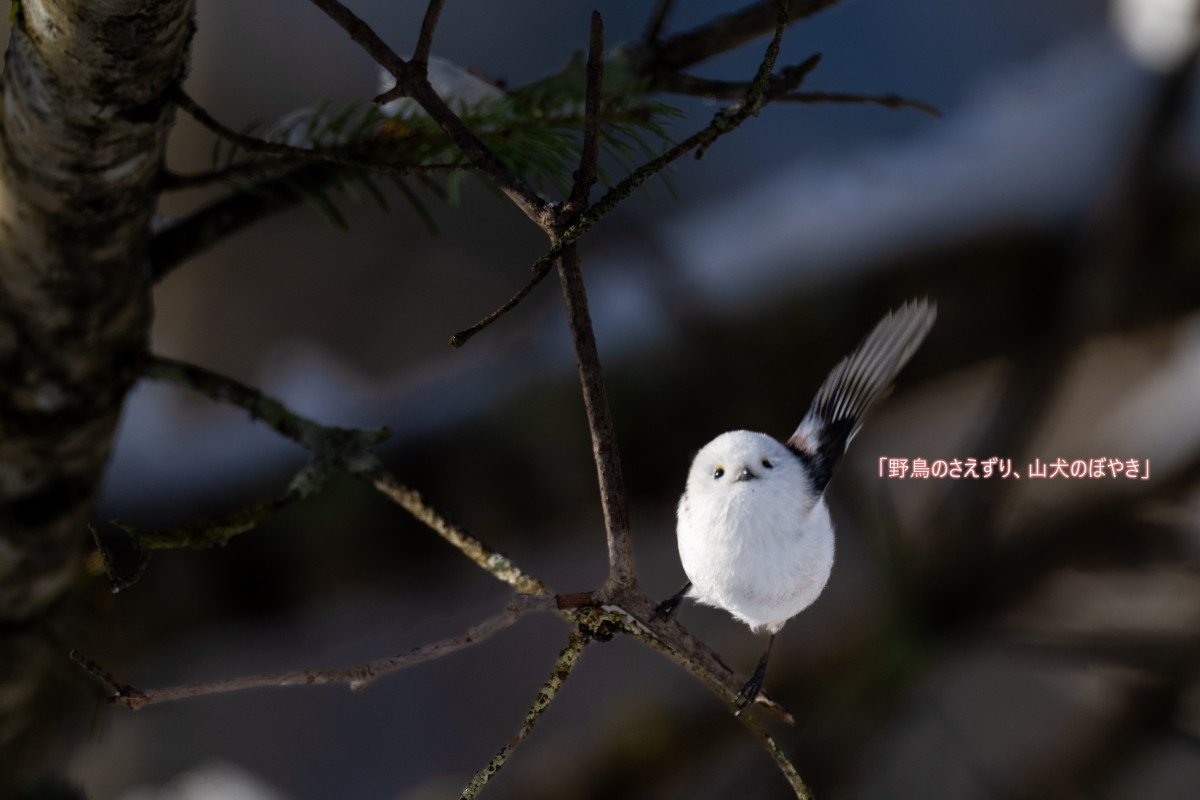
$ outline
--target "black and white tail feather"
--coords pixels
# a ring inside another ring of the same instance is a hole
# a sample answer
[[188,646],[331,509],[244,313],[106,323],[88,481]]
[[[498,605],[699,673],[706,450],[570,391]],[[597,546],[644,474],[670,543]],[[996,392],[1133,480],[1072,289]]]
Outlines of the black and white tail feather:
[[893,380],[919,347],[936,319],[936,306],[924,299],[908,302],[885,316],[850,355],[836,365],[818,391],[809,410],[785,445],[806,464],[816,495],[822,494],[846,448],[861,426],[862,419],[870,409],[888,394]]

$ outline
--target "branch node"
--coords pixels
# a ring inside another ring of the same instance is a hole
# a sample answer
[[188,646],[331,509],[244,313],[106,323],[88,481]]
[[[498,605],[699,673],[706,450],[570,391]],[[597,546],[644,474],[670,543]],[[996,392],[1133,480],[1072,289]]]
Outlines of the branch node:
[[115,693],[107,698],[108,703],[124,705],[135,711],[148,702],[147,694],[133,686],[119,681],[108,671],[95,662],[85,656],[78,649],[71,649],[68,656],[90,674],[112,689]]

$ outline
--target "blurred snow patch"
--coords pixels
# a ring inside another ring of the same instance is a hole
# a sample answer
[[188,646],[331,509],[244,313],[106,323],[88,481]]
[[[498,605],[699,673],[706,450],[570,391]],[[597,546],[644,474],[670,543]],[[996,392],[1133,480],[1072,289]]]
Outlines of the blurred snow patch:
[[1162,72],[1169,72],[1181,65],[1194,49],[1200,36],[1200,0],[1113,0],[1110,10],[1113,26],[1134,58],[1148,68]]
[[896,147],[871,146],[834,162],[802,159],[783,165],[772,176],[667,225],[664,245],[690,273],[700,291],[716,304],[769,298],[782,290],[835,275],[842,281],[909,249],[970,237],[987,230],[1055,225],[1087,212],[1119,163],[1152,97],[1153,79],[1129,62],[1106,30],[1066,43],[1040,60],[1000,71],[975,91],[968,102],[926,136]]
[[[456,110],[478,106],[485,102],[504,98],[507,94],[499,85],[456,63],[436,56],[430,56],[428,63],[428,78],[433,89],[446,103]],[[423,112],[415,102],[406,98],[399,98],[381,107],[386,115],[404,117]],[[385,93],[395,86],[395,78],[385,68],[379,70],[379,94]]]
[[286,800],[286,796],[246,770],[229,762],[213,761],[204,764],[175,776],[161,787],[138,787],[122,795],[120,800]]

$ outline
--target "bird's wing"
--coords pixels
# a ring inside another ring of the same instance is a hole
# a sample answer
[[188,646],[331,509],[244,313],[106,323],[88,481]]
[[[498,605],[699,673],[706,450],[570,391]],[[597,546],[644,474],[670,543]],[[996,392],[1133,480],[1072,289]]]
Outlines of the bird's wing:
[[825,489],[841,456],[861,425],[863,416],[887,394],[895,377],[916,351],[936,319],[936,307],[926,299],[908,302],[885,316],[849,356],[836,365],[818,391],[809,410],[796,430],[785,444],[806,463],[818,496]]

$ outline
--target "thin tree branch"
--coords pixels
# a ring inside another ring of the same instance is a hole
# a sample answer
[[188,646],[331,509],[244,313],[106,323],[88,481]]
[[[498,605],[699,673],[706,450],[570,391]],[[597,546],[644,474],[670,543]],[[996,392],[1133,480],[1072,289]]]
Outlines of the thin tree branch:
[[253,419],[262,421],[270,427],[316,455],[329,458],[336,463],[361,456],[367,449],[384,441],[391,435],[387,427],[374,431],[367,431],[322,425],[292,412],[281,402],[257,389],[199,366],[160,356],[148,356],[143,372],[144,376],[195,391],[215,401],[232,404],[246,410]]
[[525,574],[506,557],[452,523],[425,502],[420,493],[402,484],[381,465],[369,448],[384,440],[390,432],[386,428],[372,432],[322,425],[293,413],[277,400],[256,389],[201,367],[166,358],[150,356],[144,370],[146,376],[198,392],[214,400],[236,405],[319,457],[372,485],[438,534],[479,566],[524,594],[550,594],[549,588],[542,582]]
[[[651,177],[679,158],[696,148],[709,146],[716,140],[740,126],[752,113],[744,103],[734,111],[723,110],[716,113],[709,125],[673,147],[665,153],[641,166],[605,193],[597,202],[592,205],[579,221],[563,232],[561,239],[574,241]],[[785,80],[767,89],[763,98],[766,103],[796,88],[820,61],[820,55],[814,55],[795,68],[791,68]]]
[[409,63],[421,70],[426,70],[431,49],[434,32],[445,0],[430,0],[422,24],[417,43]]
[[432,88],[427,79],[422,76],[419,81],[414,81],[409,96],[421,105],[428,114],[450,137],[466,157],[480,169],[532,221],[545,231],[550,229],[553,218],[553,210],[549,204],[508,169],[490,149],[469,130],[457,115]]
[[[724,100],[744,101],[754,87],[754,81],[727,81],[704,78],[684,73],[676,73],[659,77],[656,88],[666,92]],[[795,94],[779,93],[779,87],[792,81],[798,71],[805,78],[820,62],[821,54],[814,54],[799,64],[783,67],[778,74],[768,77],[766,86],[771,92],[774,100],[781,101]],[[756,81],[760,77],[756,74]]]
[[455,652],[477,643],[512,625],[529,612],[554,610],[552,598],[517,595],[510,599],[502,613],[474,625],[461,634],[416,647],[406,652],[352,666],[326,669],[298,670],[237,677],[228,679],[152,689],[139,689],[116,679],[111,673],[76,650],[71,651],[70,657],[115,692],[107,701],[137,710],[147,706],[183,699],[262,687],[331,684],[347,684],[352,691],[360,690],[378,677]]
[[553,219],[553,211],[545,201],[514,174],[476,137],[433,89],[428,80],[426,65],[406,63],[364,22],[337,0],[310,0],[345,30],[367,53],[396,78],[398,86],[376,98],[375,103],[386,102],[401,96],[409,97],[416,101],[447,134],[469,160],[473,163],[538,226],[549,233]]
[[172,92],[172,98],[176,104],[203,126],[219,136],[247,150],[300,159],[315,157],[316,151],[279,142],[274,142],[240,133],[230,128],[219,121],[177,85]]
[[570,196],[560,215],[561,219],[572,220],[586,208],[590,190],[597,180],[600,124],[601,93],[604,69],[604,35],[602,19],[598,11],[592,11],[588,61],[586,67],[585,114],[579,169],[575,172]]
[[[717,55],[734,49],[749,41],[772,31],[776,24],[779,0],[761,0],[738,10],[709,21],[691,30],[671,37],[655,46],[647,47],[635,60],[641,62],[638,72],[652,77],[658,74],[676,72]],[[836,4],[839,0],[796,0],[789,14],[791,24]]]
[[559,258],[559,273],[572,340],[574,344],[593,448],[605,524],[609,559],[609,574],[601,592],[608,597],[634,584],[635,576],[628,512],[616,436],[611,417],[577,249],[572,243],[565,248]]
[[892,109],[913,109],[940,118],[943,114],[936,106],[922,101],[894,94],[878,95],[847,93],[834,93],[819,91],[807,91],[805,92],[795,92],[778,97],[776,102],[823,103],[856,104],[869,104],[878,105]]
[[590,636],[579,631],[572,631],[565,646],[560,652],[556,660],[554,669],[540,688],[517,733],[469,782],[460,794],[460,800],[471,800],[477,796],[491,779],[504,765],[513,751],[530,733],[574,669],[585,647],[590,640]]
[[481,567],[523,594],[540,595],[553,593],[545,583],[525,573],[507,557],[489,547],[463,529],[447,521],[445,517],[426,503],[420,493],[402,484],[389,472],[381,467],[375,466],[355,471],[356,476],[367,482],[423,523]]
[[[196,255],[237,232],[250,227],[264,218],[297,205],[301,200],[300,195],[286,186],[290,178],[285,176],[267,182],[259,187],[262,191],[232,193],[171,224],[155,234],[150,243],[150,267],[153,280],[158,282]],[[318,169],[310,164],[299,170],[313,170]]]
[[252,530],[280,510],[319,491],[332,474],[329,463],[322,459],[317,459],[304,467],[294,476],[283,493],[271,499],[247,508],[239,509],[220,518],[168,529],[143,529],[115,519],[111,523],[126,533],[133,543],[136,559],[133,569],[118,570],[114,559],[92,526],[92,533],[114,592],[127,588],[138,581],[148,566],[154,550],[187,548],[203,549],[225,545],[234,537]]
[[[778,8],[774,33],[743,101],[743,106],[750,114],[757,114],[762,106],[767,88],[771,80],[785,30],[789,20],[790,4],[787,0],[778,0]],[[803,64],[794,69],[802,70],[801,78],[815,67],[815,63],[805,71]]]
[[652,46],[660,41],[662,31],[671,13],[673,12],[676,0],[659,0],[657,6],[651,16],[643,36],[643,43]]
[[410,74],[407,62],[395,53],[371,27],[337,0],[310,0],[321,10],[348,33],[353,41],[363,48],[369,56],[386,69],[401,82]]
[[756,720],[749,715],[744,714],[738,716],[745,726],[753,732],[769,754],[799,800],[813,800],[813,794],[802,778],[794,765],[767,730]]
[[[832,93],[820,91],[806,91],[783,94],[773,98],[775,102],[870,104],[875,104],[894,109],[907,108],[917,110],[939,118],[942,114],[936,107],[921,101],[893,94],[875,95],[844,93]],[[737,100],[746,96],[751,83],[745,82],[715,80],[681,73],[665,75],[656,80],[656,88],[662,91],[690,96],[697,96],[721,100]]]
[[474,336],[498,320],[514,308],[531,293],[550,271],[554,261],[543,256],[532,267],[533,274],[529,281],[502,305],[492,312],[469,327],[457,332],[450,337],[449,343],[451,347],[456,349],[462,346]]
[[240,133],[223,124],[203,108],[180,87],[176,86],[173,92],[174,101],[199,123],[222,138],[247,151],[269,154],[293,161],[320,161],[367,170],[380,171],[390,166],[366,159],[355,158],[330,149],[301,147],[268,140]]

